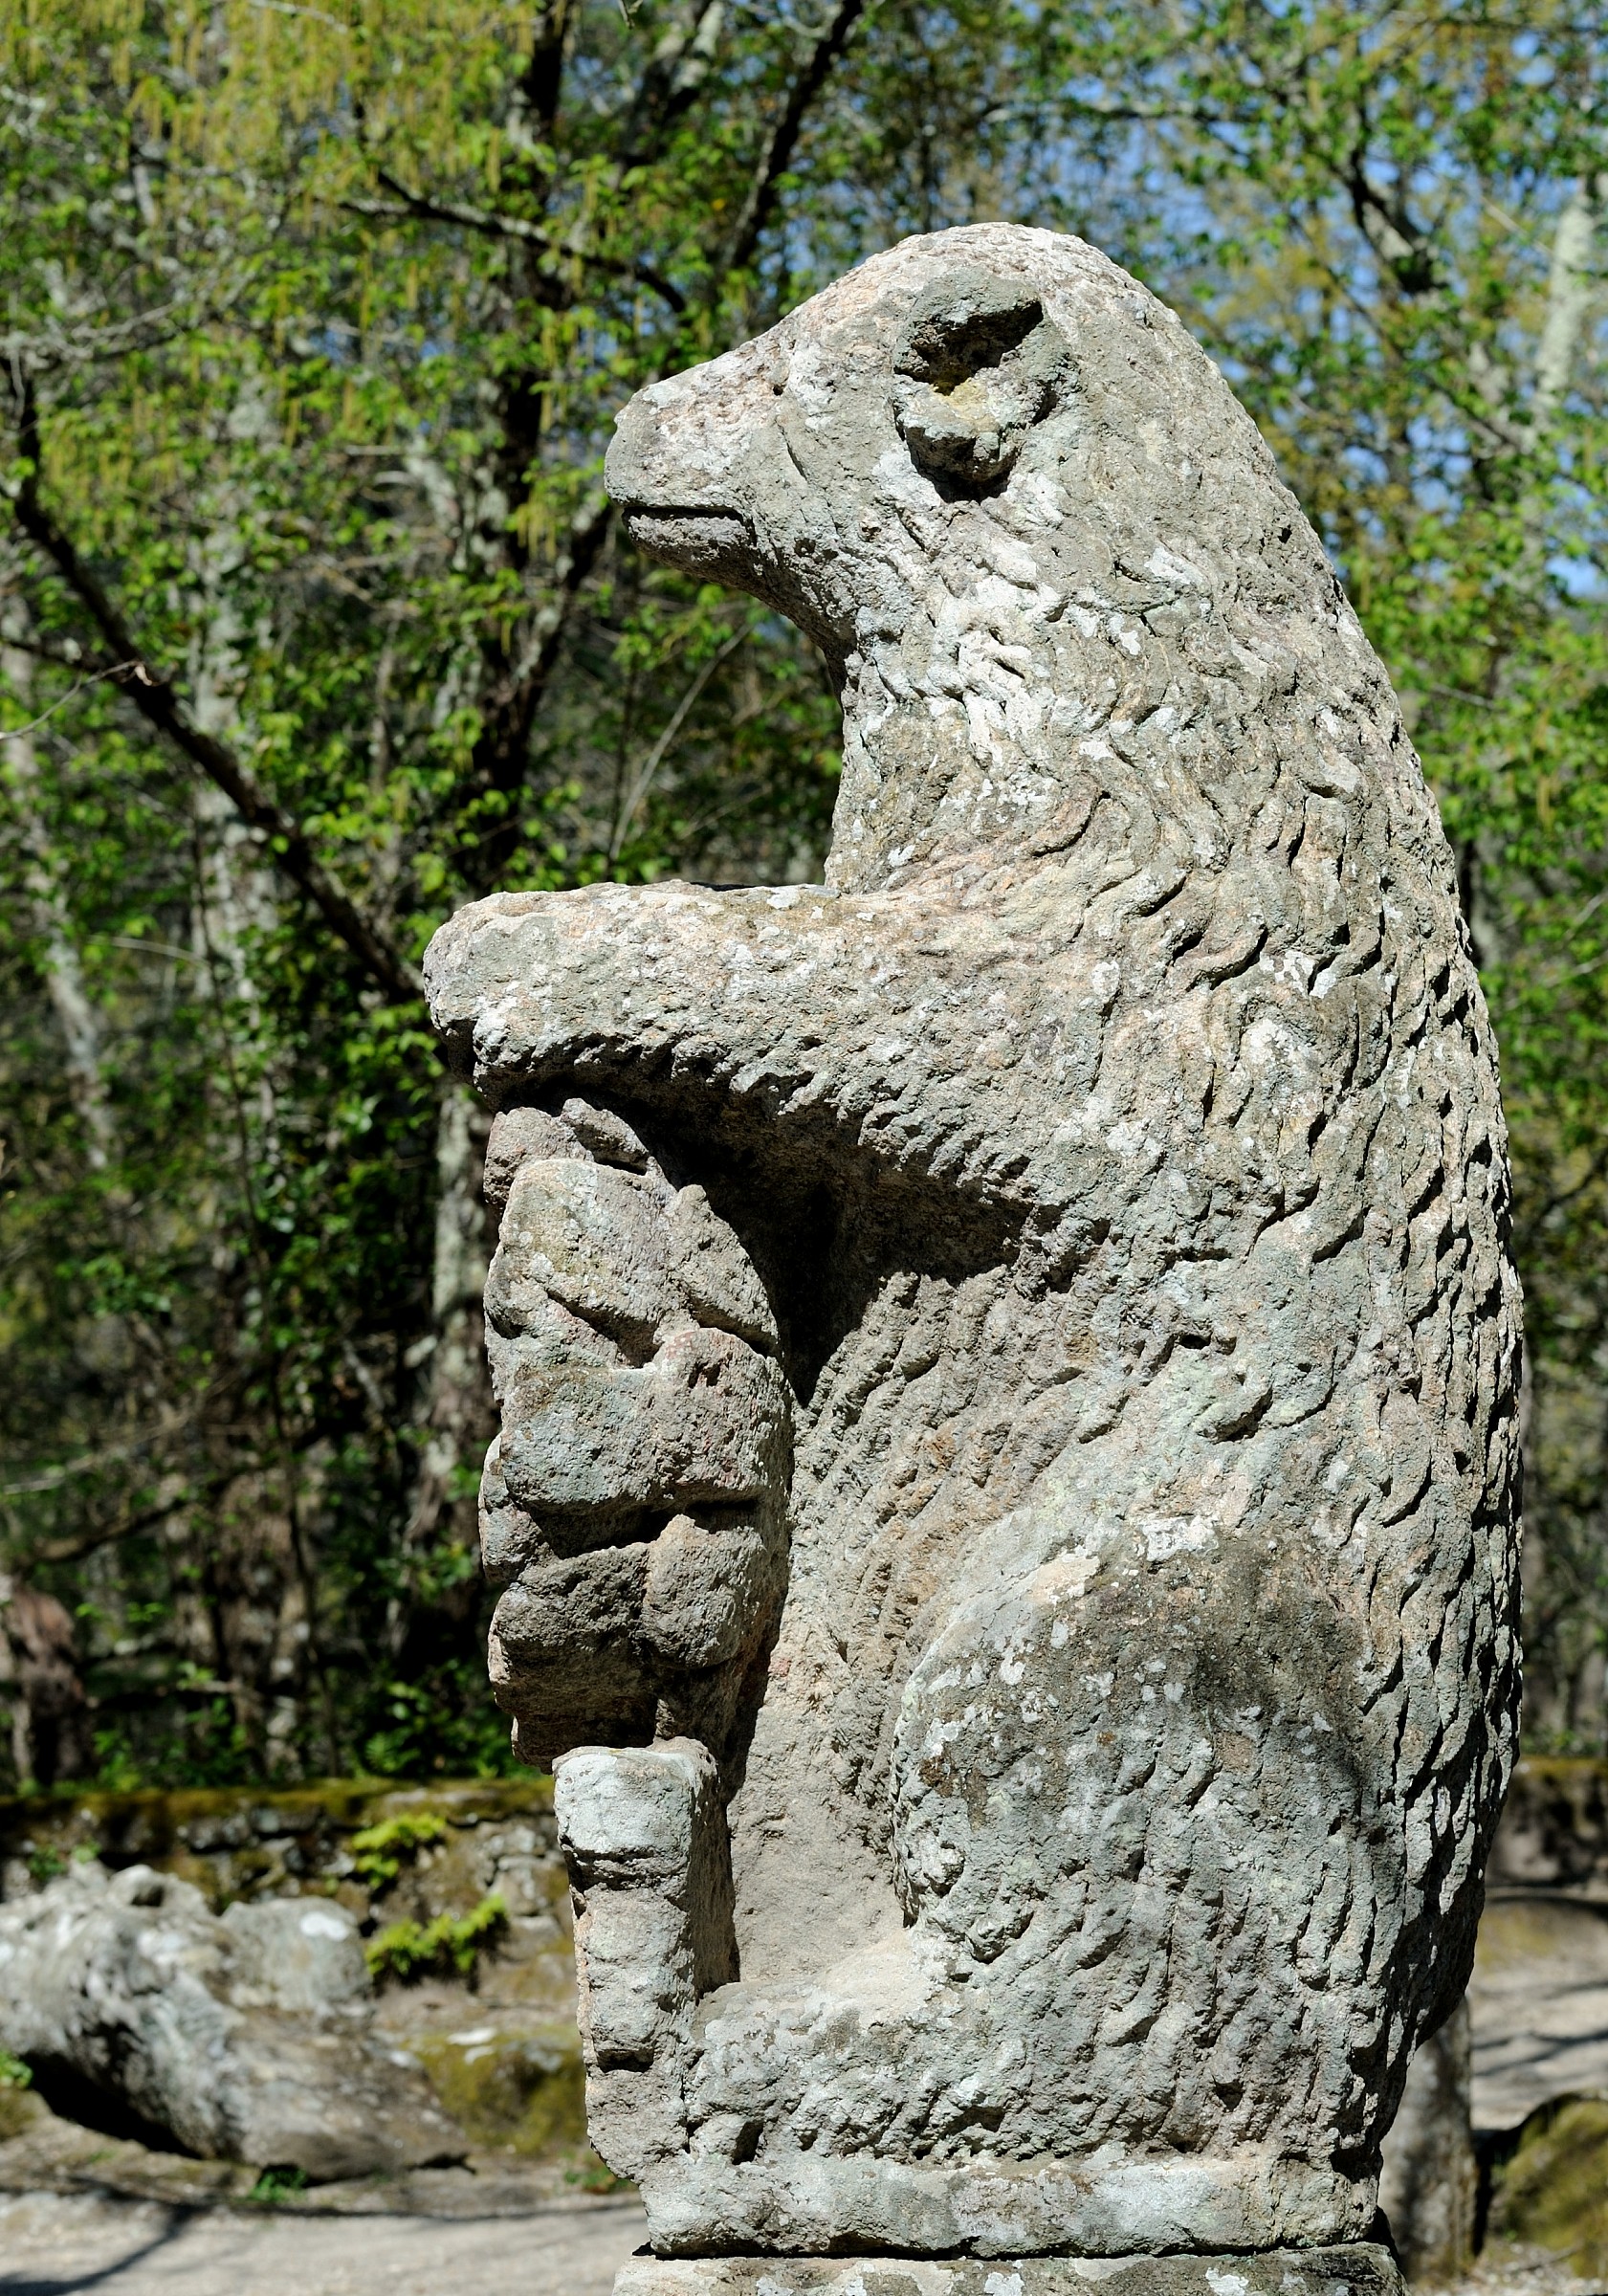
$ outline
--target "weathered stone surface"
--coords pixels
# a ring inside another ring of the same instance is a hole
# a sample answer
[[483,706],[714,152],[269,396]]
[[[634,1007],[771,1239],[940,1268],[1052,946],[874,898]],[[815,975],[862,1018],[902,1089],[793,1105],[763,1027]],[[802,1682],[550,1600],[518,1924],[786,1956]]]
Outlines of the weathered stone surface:
[[794,1407],[770,1303],[748,1256],[699,1183],[677,1185],[620,1116],[571,1097],[554,1112],[522,1107],[503,1112],[494,1124],[488,1160],[505,1211],[487,1284],[488,1346],[504,1419],[482,1482],[481,1550],[488,1578],[507,1589],[493,1621],[490,1673],[497,1697],[518,1717],[518,1744],[529,1759],[546,1761],[586,1737],[694,1733],[722,1751],[773,1628],[785,1577],[785,1508]]
[[97,1866],[77,1866],[38,1893],[0,1907],[0,2045],[28,2062],[46,2099],[118,2132],[164,2137],[200,2157],[301,2169],[312,2179],[336,2179],[463,2158],[463,2135],[434,2106],[419,2066],[367,2038],[368,1976],[352,1917],[326,1902],[303,1900],[234,1907],[219,1920],[190,1885],[136,1866],[112,1878]]
[[[485,1525],[518,1746],[642,1782],[631,1742],[686,1734],[710,1750],[729,1816],[738,1979],[690,1978],[689,1915],[711,1838],[687,1802],[670,1864],[605,1882],[606,1843],[572,1854],[582,1927],[601,1888],[632,1941],[635,2056],[591,2044],[599,2143],[639,2174],[658,2251],[988,2256],[1252,2251],[1355,2239],[1372,2223],[1379,2152],[1414,2045],[1460,1995],[1514,1729],[1517,1312],[1494,1054],[1441,828],[1383,673],[1257,432],[1174,317],[1088,247],[991,225],[909,243],[863,266],[755,343],[645,392],[624,414],[607,476],[636,540],[680,566],[754,590],[815,636],[843,685],[846,762],[826,885],[724,892],[674,884],[494,897],[456,916],[428,957],[433,1010],[452,1055],[544,1159],[557,1122],[584,1155],[644,1184],[591,1247],[644,1290],[636,1318],[546,1281],[569,1214],[505,1230],[491,1340],[504,1427],[487,1469]],[[720,1538],[740,1497],[777,1575],[737,1601],[748,1639],[703,1673],[671,1662],[732,1643],[659,1632],[667,1514]],[[522,1600],[560,1555],[619,1590],[615,1639],[641,1677],[595,1696]],[[677,1243],[697,1189],[726,1228],[719,1285]],[[664,1208],[672,1303],[640,1211]],[[695,1442],[671,1442],[672,1363]]]
[[559,1763],[555,1799],[561,1838],[579,1895],[576,1939],[582,2037],[588,2067],[588,2121],[594,2143],[606,2142],[612,2166],[633,2175],[676,2154],[684,2143],[684,2117],[676,2112],[676,2071],[693,2057],[692,2016],[697,2001],[736,1976],[731,1878],[717,1769],[705,1748],[693,1740],[673,1739],[648,1748],[615,1754],[598,1748],[573,1752]]
[[1086,2296],[1095,2287],[1116,2296],[1399,2296],[1401,2277],[1387,2250],[1367,2242],[1313,2250],[1281,2250],[1233,2257],[1134,2257],[1118,2260],[1030,2257],[1002,2262],[920,2260],[898,2256],[817,2259],[760,2256],[690,2260],[633,2257],[615,2281],[614,2296]]
[[[314,2015],[368,2004],[371,1980],[355,1920],[343,1908],[312,1900],[280,1899],[231,1905],[221,1917],[229,1934],[230,1996],[236,2006]],[[165,1903],[174,1885],[164,1881],[160,1903]]]

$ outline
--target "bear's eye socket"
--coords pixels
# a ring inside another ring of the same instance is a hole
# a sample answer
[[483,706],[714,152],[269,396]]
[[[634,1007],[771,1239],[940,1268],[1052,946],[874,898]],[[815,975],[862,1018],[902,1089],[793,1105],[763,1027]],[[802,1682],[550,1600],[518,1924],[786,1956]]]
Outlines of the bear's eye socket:
[[1000,365],[1044,320],[1042,304],[1036,296],[981,274],[963,274],[922,298],[909,320],[895,364],[896,371],[947,395],[980,371]]
[[989,494],[1002,486],[1030,430],[1061,402],[1069,373],[1069,349],[1059,328],[1046,317],[1041,299],[1024,281],[1007,281],[977,269],[959,269],[921,295],[904,323],[894,360],[892,413],[915,465],[944,496]]

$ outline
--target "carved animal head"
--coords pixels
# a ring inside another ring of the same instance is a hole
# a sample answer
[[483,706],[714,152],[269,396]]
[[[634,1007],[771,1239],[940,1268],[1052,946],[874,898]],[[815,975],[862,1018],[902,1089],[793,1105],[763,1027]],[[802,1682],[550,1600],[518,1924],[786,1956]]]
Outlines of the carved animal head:
[[828,288],[761,338],[639,394],[623,412],[606,476],[632,538],[657,557],[765,598],[814,636],[842,679],[846,724],[845,774],[827,878],[845,890],[867,889],[946,853],[1041,836],[1065,806],[1082,738],[1177,703],[1178,640],[1197,623],[1213,642],[1227,629],[1254,651],[1256,615],[1310,622],[1344,611],[1335,582],[1249,420],[1173,314],[1091,248],[1048,232],[995,224],[906,242]]
[[855,646],[868,599],[887,558],[885,519],[937,503],[992,499],[1026,457],[1024,471],[1054,469],[1075,430],[1075,373],[1068,342],[1032,277],[998,265],[920,259],[930,242],[913,242],[819,296],[776,329],[704,366],[650,387],[628,405],[608,459],[607,477],[632,537],[655,555],[750,590],[782,607],[840,658]]

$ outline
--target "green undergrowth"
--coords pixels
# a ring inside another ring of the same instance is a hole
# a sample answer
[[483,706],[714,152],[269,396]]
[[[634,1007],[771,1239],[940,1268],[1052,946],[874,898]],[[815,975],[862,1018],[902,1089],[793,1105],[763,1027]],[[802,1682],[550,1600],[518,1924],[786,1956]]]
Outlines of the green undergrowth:
[[406,1983],[430,1975],[469,1976],[480,1952],[505,1928],[509,1914],[504,1898],[495,1891],[465,1916],[441,1915],[424,1925],[407,1919],[383,1929],[364,1946],[368,1967],[377,1984],[390,1977]]
[[308,2181],[306,2171],[300,2168],[270,2168],[263,2171],[246,2197],[249,2203],[268,2207],[275,2206],[305,2192]]

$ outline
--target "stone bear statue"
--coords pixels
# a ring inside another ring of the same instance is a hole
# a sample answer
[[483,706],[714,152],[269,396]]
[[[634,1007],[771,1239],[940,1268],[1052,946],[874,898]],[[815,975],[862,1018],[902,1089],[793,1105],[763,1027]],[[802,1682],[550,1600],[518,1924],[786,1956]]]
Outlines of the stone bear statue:
[[845,761],[826,884],[728,891],[679,883],[495,896],[459,912],[430,950],[431,1008],[454,1062],[496,1105],[490,1183],[507,1203],[487,1304],[503,1427],[486,1472],[485,1559],[500,1584],[493,1669],[527,1755],[558,1761],[558,1802],[574,1881],[594,2139],[642,2188],[659,2254],[1017,2258],[1241,2254],[1361,2240],[1409,2054],[1461,1996],[1515,1727],[1519,1318],[1495,1053],[1440,824],[1384,673],[1258,432],[1175,316],[1077,239],[990,224],[911,240],[867,262],[754,342],[642,392],[623,412],[606,476],[632,538],[671,563],[766,599],[817,642],[843,692]]

